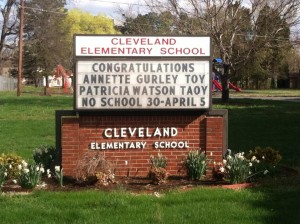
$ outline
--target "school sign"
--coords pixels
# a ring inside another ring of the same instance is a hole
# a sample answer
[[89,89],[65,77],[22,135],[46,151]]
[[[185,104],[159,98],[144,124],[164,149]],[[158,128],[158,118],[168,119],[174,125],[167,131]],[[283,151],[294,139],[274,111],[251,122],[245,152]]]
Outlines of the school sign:
[[[75,36],[75,53],[77,58],[76,65],[76,109],[81,110],[100,109],[117,110],[124,109],[208,109],[210,105],[210,37],[143,37],[113,36]],[[113,60],[112,57],[118,57]],[[109,59],[103,60],[104,57]]]
[[227,147],[227,111],[221,110],[217,111],[211,110],[211,39],[207,36],[144,36],[74,35],[75,74],[74,111],[57,111],[57,147],[61,149],[61,163],[67,175],[74,175],[75,166],[85,153],[92,154],[100,151],[104,152],[108,160],[116,164],[116,175],[125,175],[146,176],[150,168],[150,155],[156,155],[159,151],[169,159],[167,170],[173,175],[184,175],[178,171],[186,154],[189,150],[202,148],[213,161],[221,161],[223,153]]

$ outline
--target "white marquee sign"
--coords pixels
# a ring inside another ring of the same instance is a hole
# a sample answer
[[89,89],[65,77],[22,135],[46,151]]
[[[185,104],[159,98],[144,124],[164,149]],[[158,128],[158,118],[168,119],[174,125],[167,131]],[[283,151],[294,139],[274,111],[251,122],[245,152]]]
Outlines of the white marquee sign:
[[177,108],[186,109],[209,108],[209,84],[210,80],[209,71],[209,62],[205,61],[124,61],[98,61],[79,61],[77,64],[76,89],[77,109],[120,109],[124,108],[131,109],[175,109]]
[[210,56],[211,46],[209,37],[175,37],[161,36],[157,37],[129,36],[75,36],[76,74],[75,87],[76,99],[75,108],[78,110],[109,110],[132,109],[136,110],[143,109],[178,109],[182,110],[193,109],[209,109],[211,99]]
[[114,56],[131,57],[135,56],[152,57],[199,57],[210,56],[211,49],[210,38],[208,37],[186,37],[178,36],[174,37],[162,36],[157,37],[133,36],[75,36],[75,56],[80,56],[84,57],[91,56],[110,56],[108,57]]

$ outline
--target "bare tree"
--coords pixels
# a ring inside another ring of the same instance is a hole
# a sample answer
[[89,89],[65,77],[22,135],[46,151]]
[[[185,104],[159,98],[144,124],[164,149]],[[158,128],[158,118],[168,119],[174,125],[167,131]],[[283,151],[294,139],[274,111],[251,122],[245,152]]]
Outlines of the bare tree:
[[[25,22],[24,32],[26,36],[24,39],[24,76],[33,79],[36,83],[42,76],[46,76],[46,87],[48,87],[48,76],[53,73],[53,69],[59,64],[65,64],[64,61],[66,58],[67,45],[65,39],[65,31],[61,30],[60,25],[66,16],[66,11],[64,8],[65,0],[27,0],[25,7],[26,11],[25,18],[26,24]],[[47,88],[45,88],[45,94],[47,94]]]
[[[163,7],[160,0],[146,0],[147,4],[154,10],[170,10],[174,15],[180,16],[183,12],[192,17],[198,19],[202,31],[206,34],[211,36],[218,55],[223,61],[223,67],[224,71],[222,77],[222,101],[227,102],[229,98],[229,79],[231,74],[238,70],[248,62],[254,52],[258,49],[270,46],[272,42],[275,38],[279,40],[276,43],[279,48],[287,45],[288,38],[283,38],[283,32],[286,32],[286,28],[289,28],[298,24],[299,20],[300,0],[246,0],[248,1],[239,0],[166,0]],[[267,21],[272,21],[268,24],[263,24]],[[268,27],[262,31],[262,26]],[[265,10],[267,6],[269,10]]]
[[1,32],[0,43],[0,57],[1,61],[4,61],[10,54],[11,50],[15,48],[16,46],[16,42],[18,31],[18,25],[19,23],[17,14],[18,12],[18,4],[19,4],[17,0],[1,0],[0,3],[0,8],[1,12],[0,23]]
[[[8,59],[14,60],[16,59],[12,57],[15,50],[18,45],[19,33],[19,14],[20,0],[0,0],[0,11],[1,9],[0,22],[0,65],[1,67],[1,63]],[[25,13],[26,17],[25,22],[25,27],[28,27],[32,21],[27,21],[28,15],[36,13],[37,14],[34,10],[38,12],[43,12],[43,8],[39,8],[35,9],[30,7],[31,0],[26,1]],[[71,4],[76,0],[60,0],[65,4]],[[48,3],[54,2],[54,0],[44,1]],[[44,24],[44,28],[50,25],[48,24]],[[49,12],[55,15],[60,15],[53,12]],[[40,19],[37,17],[36,22]]]

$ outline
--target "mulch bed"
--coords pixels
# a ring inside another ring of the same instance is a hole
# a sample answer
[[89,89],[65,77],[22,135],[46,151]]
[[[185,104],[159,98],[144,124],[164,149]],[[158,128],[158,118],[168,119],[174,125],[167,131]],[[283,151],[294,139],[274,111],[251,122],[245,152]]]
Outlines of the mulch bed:
[[[60,187],[56,180],[52,178],[48,178],[44,177],[43,180],[44,185],[38,186],[37,189],[49,191],[76,191],[91,190],[114,191],[124,191],[136,194],[152,194],[156,192],[164,193],[172,190],[185,191],[198,187],[216,187],[237,190],[241,189],[255,186],[256,184],[252,183],[236,184],[232,185],[222,179],[217,180],[215,179],[208,179],[199,181],[195,180],[190,180],[184,177],[169,177],[166,183],[158,184],[153,184],[152,180],[148,178],[134,177],[115,177],[115,183],[110,183],[106,186],[102,185],[97,185],[95,179],[82,183],[78,183],[72,179],[64,178],[64,186]],[[1,190],[4,193],[13,193],[28,194],[33,190],[23,189],[18,185],[11,181],[7,181]],[[294,178],[299,176],[299,172],[291,168],[285,167],[281,167],[281,176]]]
[[[129,192],[135,194],[152,194],[156,192],[164,193],[172,190],[185,191],[198,187],[202,186],[209,187],[224,187],[229,188],[229,186],[233,186],[222,180],[206,180],[202,181],[190,180],[180,177],[170,177],[166,183],[159,184],[155,184],[148,178],[141,178],[137,177],[133,178],[123,177],[117,177],[114,183],[109,183],[107,186],[90,183],[78,183],[72,180],[65,179],[64,183],[64,187],[60,187],[56,180],[52,179],[44,178],[43,180],[44,184],[36,188],[39,189],[49,191],[76,191],[91,190],[114,191],[124,191]],[[27,194],[33,191],[29,189],[22,189],[19,185],[12,183],[14,182],[8,181],[2,188],[2,192],[6,193]],[[253,184],[245,184],[239,186],[238,189],[246,187],[253,186]]]

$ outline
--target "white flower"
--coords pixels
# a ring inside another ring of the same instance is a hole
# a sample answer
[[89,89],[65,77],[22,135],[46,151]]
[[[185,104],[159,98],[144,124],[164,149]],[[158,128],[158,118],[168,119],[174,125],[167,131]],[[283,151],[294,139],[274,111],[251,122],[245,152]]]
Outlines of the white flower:
[[48,185],[44,182],[41,183],[36,186],[40,188],[44,188]]
[[224,167],[220,167],[220,169],[219,169],[221,173],[224,173],[225,172],[225,168]]
[[264,171],[264,175],[265,175],[270,171],[266,170]]
[[264,155],[263,157],[262,155],[262,159],[265,159]]
[[154,192],[154,196],[160,198],[162,196],[158,193],[160,192]]
[[22,165],[20,163],[18,166],[18,170],[22,170]]
[[41,167],[40,170],[41,173],[44,173],[45,171],[43,167]]
[[17,180],[13,179],[12,182],[15,184],[17,184]]
[[201,164],[205,164],[205,161],[202,161]]
[[243,161],[245,159],[243,155],[243,153],[237,153],[236,156],[237,158]]
[[9,168],[10,169],[12,169],[12,165],[10,163]]
[[6,177],[7,176],[7,172],[4,172],[4,176]]
[[26,168],[24,169],[23,170],[24,173],[29,173],[29,169]]
[[260,163],[260,161],[258,160],[255,161],[258,163]]
[[60,166],[55,166],[55,171],[58,172],[60,171]]
[[36,171],[39,171],[40,169],[40,167],[38,165],[36,168]]
[[251,161],[249,164],[250,168],[252,165]]
[[231,167],[229,164],[227,167],[230,171]]
[[232,158],[229,154],[227,157],[228,160]]
[[223,164],[226,165],[227,161],[228,160],[223,159]]
[[251,161],[252,162],[256,160],[256,156],[252,156]]
[[51,174],[50,173],[47,175],[49,179],[50,177],[51,179]]
[[27,167],[28,165],[25,160],[21,160],[23,161],[21,162],[23,166],[23,167]]
[[51,174],[50,173],[50,169],[47,169],[47,175]]

